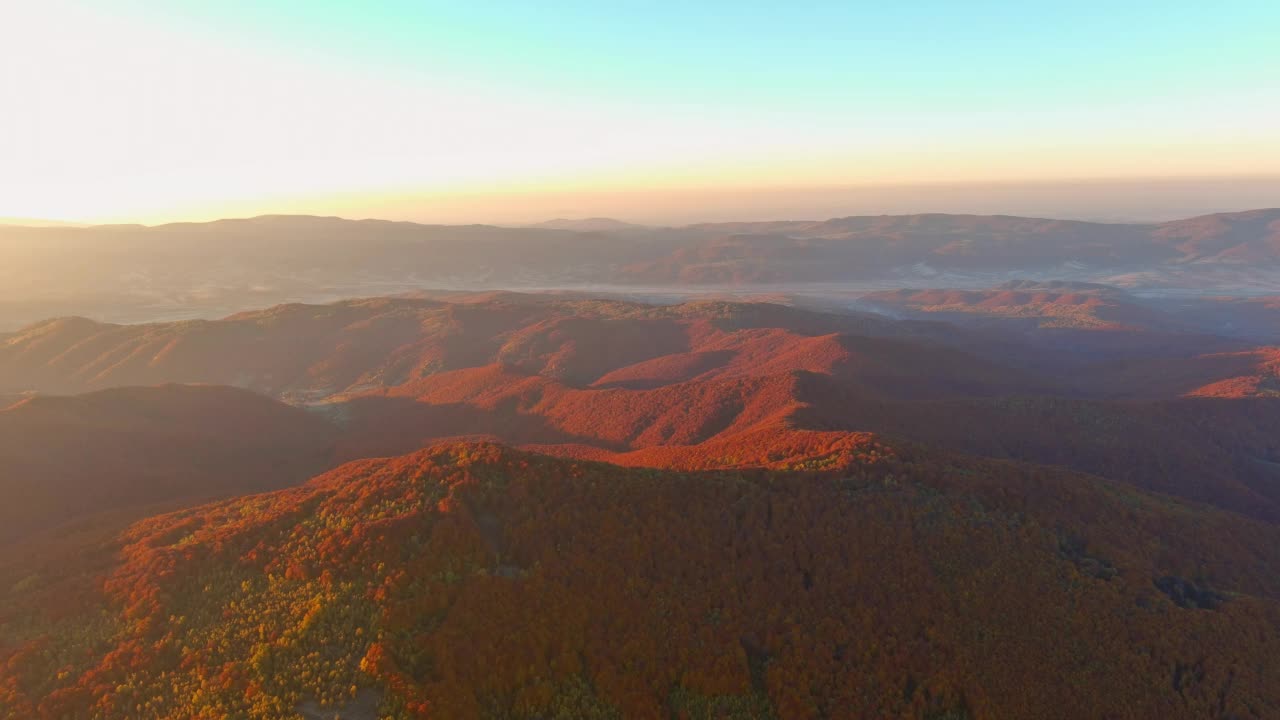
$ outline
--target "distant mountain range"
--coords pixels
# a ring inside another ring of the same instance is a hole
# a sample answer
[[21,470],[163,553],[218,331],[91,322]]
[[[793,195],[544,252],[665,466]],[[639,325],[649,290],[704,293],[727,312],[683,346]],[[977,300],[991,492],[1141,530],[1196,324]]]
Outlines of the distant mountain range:
[[645,229],[645,226],[626,222],[610,218],[597,217],[593,218],[570,219],[558,218],[530,225],[527,227],[561,230],[567,230],[585,232],[596,232]]
[[1230,294],[1274,292],[1280,287],[1280,209],[1207,216],[1162,224],[1109,224],[994,216],[932,215],[855,217],[816,221],[705,224],[676,228],[645,228],[603,219],[552,221],[541,227],[448,226],[304,216],[275,216],[148,227],[128,225],[64,228],[0,227],[0,328],[12,329],[40,318],[76,314],[123,321],[218,315],[284,301],[321,301],[361,295],[381,295],[424,288],[579,288],[754,289],[818,285],[870,289],[910,286],[980,288],[1013,279],[1100,282],[1143,290]]

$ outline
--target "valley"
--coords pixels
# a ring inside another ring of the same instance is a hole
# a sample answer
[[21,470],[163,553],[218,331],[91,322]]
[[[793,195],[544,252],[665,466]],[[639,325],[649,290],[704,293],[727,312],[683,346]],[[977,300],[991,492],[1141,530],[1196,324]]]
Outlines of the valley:
[[0,271],[0,332],[93,307],[95,319],[130,323],[218,316],[288,302],[326,302],[348,297],[396,294],[421,288],[549,290],[683,297],[706,293],[840,295],[906,287],[981,289],[1015,279],[1041,282],[1057,280],[1105,283],[1151,294],[1214,295],[1229,286],[1241,295],[1270,294],[1280,278],[1279,210],[1268,209],[1146,224],[1097,223],[1003,216],[941,215],[858,216],[815,221],[713,223],[653,228],[613,222],[543,224],[537,227],[455,226],[288,215],[153,226],[136,225],[0,227],[0,251],[12,259]]
[[1267,717],[1277,710],[1274,660],[1280,620],[1280,308],[1270,296],[1156,295],[1093,282],[1019,280],[987,286],[850,290],[843,286],[616,286],[550,291],[416,289],[390,296],[277,305],[219,317],[126,324],[72,316],[35,321],[0,337],[0,477],[6,499],[0,543],[0,718],[127,718],[371,716],[393,718],[637,718],[1076,717],[1124,705],[1133,717]]

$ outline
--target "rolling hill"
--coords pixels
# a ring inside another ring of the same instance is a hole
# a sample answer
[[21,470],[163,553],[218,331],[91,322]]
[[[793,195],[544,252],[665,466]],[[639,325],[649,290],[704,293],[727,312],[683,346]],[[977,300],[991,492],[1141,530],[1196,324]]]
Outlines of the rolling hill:
[[[41,323],[14,334],[0,349],[0,378],[19,388],[61,393],[168,382],[233,384],[306,406],[332,427],[333,461],[401,454],[447,438],[484,438],[569,456],[666,467],[699,467],[697,458],[739,456],[746,445],[796,430],[871,432],[984,456],[1061,465],[1268,520],[1280,519],[1280,498],[1272,489],[1280,451],[1271,440],[1280,422],[1270,397],[1279,367],[1268,350],[1222,339],[1128,328],[1049,328],[1031,336],[855,314],[824,313],[760,303],[696,302],[673,306],[506,294],[475,298],[362,300],[322,306],[288,305],[222,319],[121,327],[72,318]],[[1121,338],[1104,347],[1078,342],[1067,353],[1038,334],[1068,332]],[[1040,297],[1046,293],[1021,289],[1002,293]]]
[[[734,718],[1269,717],[1280,709],[1280,630],[1280,406],[1269,390],[1275,362],[1270,347],[1183,331],[1111,288],[1019,285],[980,293],[917,291],[886,296],[923,319],[711,300],[662,306],[568,295],[455,294],[277,306],[218,319],[121,326],[72,317],[38,323],[0,339],[0,465],[9,543],[0,544],[0,718],[304,718]],[[1043,337],[1059,332],[1127,338],[1125,346],[1083,346],[1068,354]],[[942,307],[996,323],[936,322]]]
[[983,290],[904,289],[869,293],[859,299],[864,303],[883,312],[931,317],[956,322],[989,320],[1018,321],[1027,328],[1046,329],[1072,329],[1162,332],[1187,332],[1195,327],[1172,315],[1145,304],[1118,288],[1093,283],[1010,281],[995,288]]
[[70,523],[105,514],[138,517],[157,505],[193,502],[281,488],[301,482],[332,464],[334,428],[320,417],[253,393],[231,387],[171,386],[111,389],[73,397],[34,396],[0,411],[0,513],[0,542],[10,542],[36,532],[53,532]]
[[711,718],[1268,717],[1280,711],[1276,643],[1280,641],[1280,529],[1225,513],[1187,506],[1084,475],[863,443],[829,457],[821,470],[675,472],[552,459],[485,444],[450,444],[400,458],[359,461],[296,488],[158,516],[129,529],[97,592],[54,600],[18,587],[0,618],[0,704],[6,718],[58,718],[91,706],[100,718],[297,717],[477,718]]
[[687,362],[689,353],[721,359],[708,368],[722,374],[758,372],[772,359],[776,371],[786,370],[796,358],[780,357],[779,352],[801,353],[788,342],[808,338],[812,350],[833,362],[845,351],[835,347],[818,348],[814,336],[855,334],[886,339],[927,337],[937,328],[890,321],[870,315],[817,313],[764,304],[697,302],[668,307],[605,300],[569,300],[527,295],[504,295],[480,302],[448,302],[425,299],[381,298],[316,306],[295,304],[233,315],[221,320],[129,325],[104,324],[81,318],[63,318],[34,324],[0,341],[0,391],[78,392],[116,386],[175,382],[237,385],[294,400],[318,400],[368,390],[401,386],[443,371],[462,370],[496,363],[518,372],[541,375],[581,388],[630,366],[674,355],[673,363]]
[[684,288],[884,284],[982,288],[1006,278],[1108,282],[1133,287],[1214,292],[1226,288],[1274,288],[1280,272],[1276,238],[1280,209],[1206,216],[1162,224],[1113,224],[995,216],[937,215],[851,217],[817,221],[706,224],[675,228],[620,227],[611,222],[552,223],[549,227],[448,226],[304,216],[275,216],[155,226],[0,227],[0,332],[51,316],[94,314],[101,320],[126,322],[220,316],[248,308],[287,302],[320,302],[359,295],[382,295],[427,287],[556,288]]

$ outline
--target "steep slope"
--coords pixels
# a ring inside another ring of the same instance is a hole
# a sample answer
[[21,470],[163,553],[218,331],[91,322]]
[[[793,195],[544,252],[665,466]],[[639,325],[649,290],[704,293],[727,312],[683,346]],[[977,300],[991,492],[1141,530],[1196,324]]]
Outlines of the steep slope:
[[99,592],[55,602],[15,592],[0,624],[0,706],[6,719],[87,715],[103,718],[292,718],[381,705],[377,717],[734,718],[1270,717],[1279,712],[1280,529],[1144,495],[1088,477],[1022,466],[958,460],[907,449],[840,454],[825,472],[660,472],[552,459],[486,445],[448,445],[403,458],[355,462],[299,488],[157,517],[132,527]]
[[275,489],[295,484],[330,466],[335,428],[315,415],[246,391],[222,387],[165,386],[152,388],[125,388],[72,397],[30,397],[0,412],[0,542],[10,541],[38,530],[56,528],[68,522],[106,513],[131,510],[136,515],[155,504],[199,501],[243,493]]

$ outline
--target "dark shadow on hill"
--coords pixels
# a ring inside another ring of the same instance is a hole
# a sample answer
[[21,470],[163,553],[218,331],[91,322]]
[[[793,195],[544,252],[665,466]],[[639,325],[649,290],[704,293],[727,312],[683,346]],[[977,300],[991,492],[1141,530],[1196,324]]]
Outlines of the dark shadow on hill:
[[[518,412],[512,402],[491,411],[463,403],[429,404],[411,398],[367,396],[318,407],[325,414],[343,429],[336,453],[339,461],[400,455],[417,450],[446,438],[496,438],[508,444],[563,444],[574,443],[606,447],[599,439],[574,435],[556,429],[540,416]],[[626,447],[608,447],[620,451]]]

